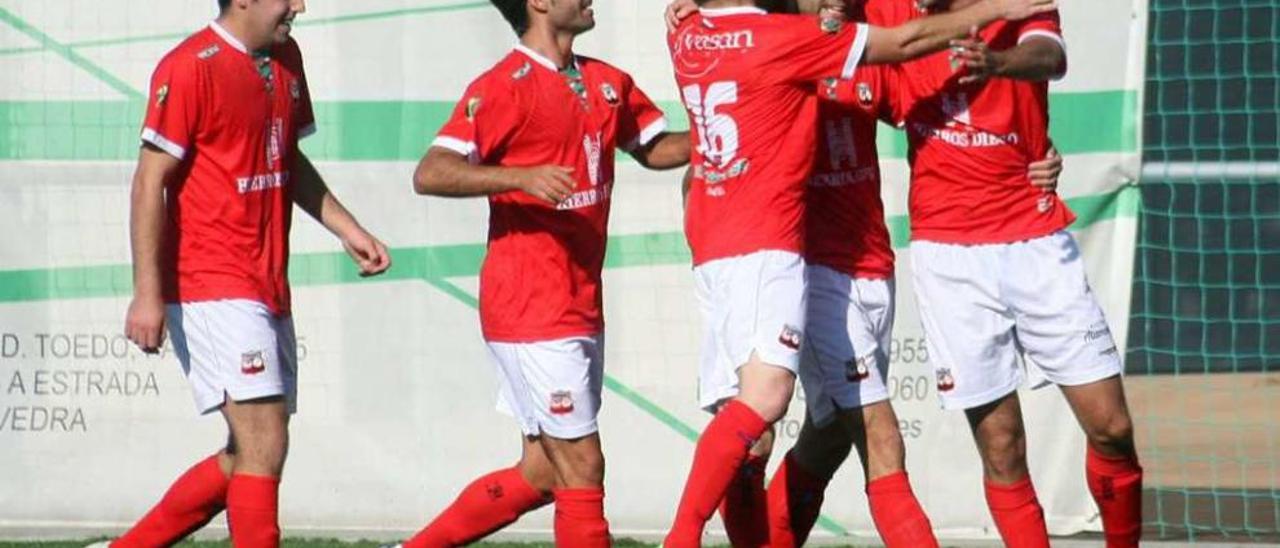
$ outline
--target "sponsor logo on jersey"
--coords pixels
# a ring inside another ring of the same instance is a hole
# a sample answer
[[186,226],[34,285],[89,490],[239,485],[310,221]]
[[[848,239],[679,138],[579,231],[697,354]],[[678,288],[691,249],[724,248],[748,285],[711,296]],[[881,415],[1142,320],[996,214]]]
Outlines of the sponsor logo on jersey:
[[206,60],[210,58],[220,52],[220,45],[215,44],[206,48],[198,53],[197,56],[199,59]]
[[550,395],[550,401],[549,410],[552,414],[559,415],[571,413],[574,409],[574,399],[571,391],[566,390],[553,391]]
[[870,374],[870,368],[874,365],[875,359],[875,355],[869,355],[859,358],[854,358],[845,363],[846,369],[845,373],[846,379],[850,382],[859,382],[868,378]]
[[790,325],[784,325],[779,336],[778,341],[781,344],[792,350],[799,350],[802,339],[802,332]]
[[262,351],[254,351],[242,354],[241,369],[242,374],[249,375],[258,375],[265,371],[266,367],[266,363]]
[[273,170],[278,170],[282,156],[283,144],[284,123],[282,118],[277,117],[273,119],[268,131],[266,149],[266,154],[268,167]]
[[575,192],[567,198],[556,205],[556,209],[560,211],[578,209],[596,205],[611,197],[612,184],[607,182],[601,185],[585,190]]
[[602,178],[601,167],[602,143],[602,134],[598,131],[594,136],[588,135],[583,135],[583,143],[584,151],[586,155],[589,179],[593,187],[598,186]]
[[856,87],[857,91],[857,97],[860,103],[863,107],[867,107],[871,106],[874,98],[872,90],[869,83],[863,82],[859,82]]
[[475,116],[481,104],[481,97],[470,97],[466,104],[466,117],[469,122],[474,122]]
[[255,175],[251,177],[241,177],[237,178],[237,190],[240,194],[244,194],[282,187],[288,181],[289,175],[289,171],[280,171],[271,173]]
[[937,388],[941,392],[949,392],[955,388],[955,380],[949,368],[940,368],[936,370]]
[[601,86],[601,92],[606,102],[612,106],[616,106],[619,102],[619,97],[616,91],[610,83],[603,83]]
[[822,89],[825,97],[830,100],[836,100],[838,97],[838,92],[837,87],[840,81],[836,78],[827,78],[822,81]]
[[156,91],[155,95],[156,107],[164,106],[163,105],[167,99],[169,92],[169,84],[162,84]]

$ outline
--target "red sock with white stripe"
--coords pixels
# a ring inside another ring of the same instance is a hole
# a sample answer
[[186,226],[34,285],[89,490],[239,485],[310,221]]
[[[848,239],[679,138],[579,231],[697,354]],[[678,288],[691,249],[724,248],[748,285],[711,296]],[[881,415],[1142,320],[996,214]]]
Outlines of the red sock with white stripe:
[[466,486],[450,506],[417,534],[403,544],[403,548],[433,548],[463,546],[474,542],[514,522],[523,514],[544,506],[552,500],[549,496],[545,496],[527,482],[517,467],[492,472],[475,480]]
[[1090,491],[1100,510],[1107,548],[1129,548],[1138,546],[1142,527],[1142,482],[1143,472],[1136,455],[1113,456],[1105,455],[1097,451],[1090,445],[1087,450],[1086,465],[1086,478]]
[[1049,548],[1048,536],[1041,505],[1039,504],[1030,476],[1009,485],[1002,485],[994,483],[989,480],[985,480],[985,493],[989,508],[1001,536],[1007,548]]
[[768,425],[753,409],[736,400],[730,400],[716,415],[699,438],[690,472],[676,514],[672,528],[663,544],[668,548],[698,547],[707,521],[715,511],[752,445],[757,441]]
[[937,548],[939,544],[933,533],[928,519],[913,492],[906,471],[899,471],[870,481],[866,488],[872,518],[881,537],[887,548]]
[[217,454],[203,460],[190,468],[174,482],[157,505],[126,533],[111,544],[115,548],[147,548],[172,545],[203,526],[224,509],[229,480],[219,466]]
[[279,478],[244,474],[232,474],[227,494],[227,510],[231,541],[233,548],[278,548],[280,541],[280,530],[278,524],[278,500]]
[[734,548],[751,547],[763,547],[769,545],[768,508],[764,481],[767,457],[749,454],[730,485],[720,506],[719,511],[731,544]]

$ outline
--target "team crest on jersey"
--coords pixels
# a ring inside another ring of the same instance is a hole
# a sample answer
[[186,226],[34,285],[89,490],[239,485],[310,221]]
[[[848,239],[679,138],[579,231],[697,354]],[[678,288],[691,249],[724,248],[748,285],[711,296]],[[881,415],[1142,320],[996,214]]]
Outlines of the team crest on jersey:
[[861,358],[854,358],[845,363],[846,371],[846,380],[850,382],[859,382],[868,378],[870,374],[870,369],[875,360],[875,355],[868,355]]
[[242,374],[249,375],[258,375],[265,371],[266,367],[266,363],[262,351],[254,351],[242,354],[241,367]]
[[1039,213],[1046,213],[1053,207],[1053,194],[1044,194],[1037,198],[1037,209]]
[[837,78],[826,78],[821,83],[823,92],[827,99],[832,100],[836,100],[838,95],[837,88],[839,81]]
[[198,59],[206,60],[217,54],[220,50],[220,45],[214,44],[199,52],[197,55]]
[[873,99],[873,93],[869,84],[865,82],[859,82],[857,85],[857,97],[861,105],[865,107],[871,106]]
[[481,99],[478,97],[472,97],[468,99],[466,106],[466,117],[468,121],[474,122],[475,116],[481,104]]
[[955,388],[955,380],[949,368],[940,368],[936,371],[937,387],[940,392],[949,392]]
[[777,341],[784,346],[793,350],[799,350],[802,339],[802,332],[799,330],[789,325],[784,325]]
[[518,80],[523,78],[527,76],[531,71],[531,67],[530,63],[526,61],[522,66],[511,74],[512,80]]
[[555,415],[561,415],[571,413],[574,409],[574,399],[571,391],[567,390],[560,390],[551,392],[550,397],[549,411]]
[[164,84],[157,89],[155,93],[155,99],[157,107],[163,106],[166,100],[169,93],[169,84]]
[[616,106],[619,102],[619,97],[616,91],[610,83],[603,83],[601,86],[601,92],[606,102],[612,106]]
[[496,501],[504,497],[505,493],[503,486],[498,483],[492,483],[486,486],[486,493],[491,501]]

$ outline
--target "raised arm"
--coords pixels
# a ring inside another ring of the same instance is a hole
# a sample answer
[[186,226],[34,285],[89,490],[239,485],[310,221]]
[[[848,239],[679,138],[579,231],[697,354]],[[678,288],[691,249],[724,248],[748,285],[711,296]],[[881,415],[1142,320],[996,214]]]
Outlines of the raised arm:
[[359,269],[362,276],[379,275],[390,267],[391,261],[389,253],[385,245],[366,231],[349,211],[339,202],[305,154],[298,151],[292,173],[294,180],[294,202],[338,238]]
[[1062,77],[1066,73],[1067,61],[1065,49],[1059,40],[1049,35],[1039,34],[1029,34],[1014,47],[1001,51],[993,51],[977,36],[976,29],[967,38],[955,42],[953,46],[956,51],[955,56],[969,72],[959,80],[963,84],[981,81],[994,77],[1031,81],[1046,81]]
[[570,167],[548,165],[524,168],[474,165],[462,154],[440,146],[432,146],[420,161],[414,173],[413,186],[417,194],[450,197],[470,197],[494,194],[515,190],[519,190],[551,204],[557,204],[572,194],[576,185],[573,177],[574,171]]
[[909,60],[947,48],[952,40],[964,38],[973,28],[981,28],[998,19],[1017,20],[1057,8],[1055,0],[984,0],[962,9],[911,20],[901,25],[889,28],[870,27],[864,62],[871,64],[895,63]]
[[165,214],[165,184],[178,170],[181,160],[149,144],[141,146],[138,162],[131,186],[130,209],[130,234],[133,274],[133,297],[126,313],[125,336],[146,353],[155,353],[163,342],[165,317],[164,302],[162,291],[163,277],[161,262],[164,238]]

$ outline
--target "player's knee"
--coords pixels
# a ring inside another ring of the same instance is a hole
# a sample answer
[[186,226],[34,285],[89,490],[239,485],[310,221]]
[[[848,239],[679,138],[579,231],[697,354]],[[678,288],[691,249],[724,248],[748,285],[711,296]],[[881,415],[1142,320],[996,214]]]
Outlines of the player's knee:
[[993,478],[1012,481],[1020,478],[1026,474],[1025,440],[1020,430],[1011,429],[992,432],[985,432],[980,444],[982,458],[987,475]]
[[750,449],[749,453],[754,456],[763,459],[767,461],[771,457],[776,437],[775,429],[771,427],[767,429]]
[[1128,414],[1118,413],[1109,416],[1105,421],[1098,425],[1094,425],[1087,429],[1087,435],[1090,443],[1101,450],[1114,454],[1123,454],[1133,451],[1133,424]]

